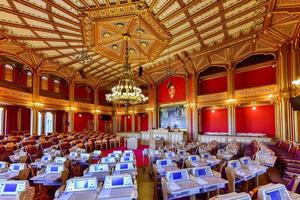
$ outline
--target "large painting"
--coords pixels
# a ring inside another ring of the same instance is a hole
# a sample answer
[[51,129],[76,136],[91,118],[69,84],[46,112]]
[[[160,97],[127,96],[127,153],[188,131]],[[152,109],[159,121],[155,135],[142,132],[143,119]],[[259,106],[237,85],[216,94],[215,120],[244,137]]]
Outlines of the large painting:
[[160,128],[166,128],[170,127],[172,129],[186,129],[186,115],[185,106],[183,105],[171,105],[173,106],[161,107],[160,110]]

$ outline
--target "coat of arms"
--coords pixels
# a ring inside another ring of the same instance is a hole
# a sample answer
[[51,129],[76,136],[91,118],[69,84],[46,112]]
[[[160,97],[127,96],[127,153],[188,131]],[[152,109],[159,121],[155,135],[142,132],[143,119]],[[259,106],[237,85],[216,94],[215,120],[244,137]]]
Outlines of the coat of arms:
[[173,99],[175,95],[176,90],[173,84],[169,84],[168,89],[168,93],[170,98]]

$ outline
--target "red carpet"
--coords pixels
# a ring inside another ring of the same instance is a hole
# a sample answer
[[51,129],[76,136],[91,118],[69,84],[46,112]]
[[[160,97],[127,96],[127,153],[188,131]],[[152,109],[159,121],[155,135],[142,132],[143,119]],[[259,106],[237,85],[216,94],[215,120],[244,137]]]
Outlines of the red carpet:
[[[149,146],[147,145],[140,145],[138,149],[136,150],[134,150],[134,155],[135,153],[137,167],[142,167],[143,165],[143,151],[145,148],[149,148]],[[107,155],[115,150],[127,150],[127,148],[125,147],[118,147],[120,148],[115,148],[107,150],[103,150],[102,153],[103,156],[107,156]],[[148,163],[148,159],[147,157],[144,161],[144,162],[147,167]]]

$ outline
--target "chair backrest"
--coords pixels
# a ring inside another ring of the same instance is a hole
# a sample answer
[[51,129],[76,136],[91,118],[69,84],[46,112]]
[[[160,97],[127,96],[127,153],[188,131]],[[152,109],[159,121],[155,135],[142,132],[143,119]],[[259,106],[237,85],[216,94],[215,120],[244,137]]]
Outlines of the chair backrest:
[[226,167],[225,170],[228,182],[228,191],[229,193],[234,192],[235,192],[235,174],[232,168],[228,167]]
[[23,192],[18,194],[18,195],[17,199],[20,200],[32,200],[34,199],[35,191],[35,187],[29,187]]

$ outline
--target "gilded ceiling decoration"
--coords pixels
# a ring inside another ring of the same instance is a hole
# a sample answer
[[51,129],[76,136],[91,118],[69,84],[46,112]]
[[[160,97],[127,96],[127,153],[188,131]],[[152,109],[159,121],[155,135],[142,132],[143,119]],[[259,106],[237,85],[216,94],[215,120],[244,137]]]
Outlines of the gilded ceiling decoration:
[[[133,71],[137,72],[141,58],[145,74],[144,80],[156,82],[165,75],[169,64],[169,53],[171,58],[170,62],[172,68],[179,73],[193,73],[211,64],[226,64],[234,62],[253,52],[276,52],[279,44],[291,40],[299,35],[299,16],[300,2],[296,0],[178,0],[146,0],[142,1],[134,0],[0,0],[0,38],[1,52],[16,55],[33,68],[39,67],[65,74],[70,80],[83,81],[78,72],[80,70],[86,72],[88,81],[96,86],[107,86],[119,79],[123,72],[124,41],[122,37],[123,33],[128,33],[132,36],[129,43],[130,53],[130,60]],[[93,59],[91,63],[81,64],[74,58],[74,54],[82,50],[83,46],[89,46],[89,54]],[[138,9],[138,4],[143,9]]]

